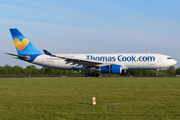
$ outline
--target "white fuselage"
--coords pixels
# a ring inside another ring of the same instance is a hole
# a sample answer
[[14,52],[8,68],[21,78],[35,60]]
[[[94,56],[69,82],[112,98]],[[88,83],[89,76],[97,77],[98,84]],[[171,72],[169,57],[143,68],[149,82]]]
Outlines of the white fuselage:
[[[129,54],[56,54],[56,56],[61,56],[75,58],[84,59],[102,62],[104,63],[103,65],[117,64],[122,66],[122,70],[133,69],[154,69],[165,68],[171,66],[172,66],[177,63],[176,60],[173,59],[169,56],[161,54],[145,53],[140,53],[136,54],[132,53],[127,53]],[[52,57],[48,55],[42,54],[44,55],[40,55],[31,63],[37,64],[43,66],[61,69],[71,69],[88,70],[87,68],[80,66],[75,65],[71,65],[71,63],[68,64],[67,65],[65,60],[60,58],[54,57]]]

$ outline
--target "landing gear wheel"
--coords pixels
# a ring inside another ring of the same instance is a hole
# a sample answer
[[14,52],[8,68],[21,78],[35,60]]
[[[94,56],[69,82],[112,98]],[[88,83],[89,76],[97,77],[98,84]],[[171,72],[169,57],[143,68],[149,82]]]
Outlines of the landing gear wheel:
[[99,77],[99,74],[97,73],[94,75],[97,77]]
[[157,69],[156,76],[157,78],[159,76],[158,71],[159,73],[159,69]]
[[158,77],[158,73],[156,73],[156,77]]
[[91,77],[95,77],[95,73],[91,73]]
[[85,73],[85,77],[89,77],[90,76],[89,73]]

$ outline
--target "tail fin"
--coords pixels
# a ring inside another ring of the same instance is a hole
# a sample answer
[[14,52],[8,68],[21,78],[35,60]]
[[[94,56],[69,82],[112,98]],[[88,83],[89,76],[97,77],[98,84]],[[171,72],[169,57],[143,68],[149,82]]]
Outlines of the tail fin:
[[28,39],[26,39],[26,38],[18,29],[14,28],[10,28],[10,30],[14,43],[15,46],[17,51],[18,55],[24,56],[27,55],[31,56],[34,55],[32,56],[36,55],[36,56],[41,54],[45,54],[41,52],[34,47]]

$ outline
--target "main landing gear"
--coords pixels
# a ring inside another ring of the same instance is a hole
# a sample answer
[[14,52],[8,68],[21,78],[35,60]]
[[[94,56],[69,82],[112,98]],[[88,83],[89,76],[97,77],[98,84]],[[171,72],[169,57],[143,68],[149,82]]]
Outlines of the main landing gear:
[[86,72],[85,77],[99,77],[99,73],[87,73]]

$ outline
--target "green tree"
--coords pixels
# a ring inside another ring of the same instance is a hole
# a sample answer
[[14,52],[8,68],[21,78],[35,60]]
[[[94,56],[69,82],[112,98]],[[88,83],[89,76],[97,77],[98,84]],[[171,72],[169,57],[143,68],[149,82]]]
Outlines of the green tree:
[[47,73],[48,67],[42,67],[39,71],[40,74],[42,75],[46,75]]
[[27,71],[28,75],[39,75],[39,70],[33,65],[29,65],[31,66],[27,66],[26,69],[28,72]]
[[171,76],[175,75],[176,71],[176,70],[174,66],[170,66],[167,70],[167,74]]
[[0,67],[0,75],[3,75],[3,69],[4,69],[1,65]]
[[47,74],[52,76],[57,75],[58,75],[59,71],[58,69],[50,68],[47,69]]
[[180,75],[180,67],[176,69],[176,74],[179,75]]
[[151,70],[145,70],[144,76],[152,76],[151,72],[149,71]]
[[5,75],[11,75],[12,71],[13,71],[11,66],[7,65],[5,65],[3,71],[2,69],[2,74]]
[[57,70],[59,71],[58,75],[63,76],[63,70],[59,69]]
[[12,73],[14,75],[22,75],[22,74],[24,70],[22,67],[18,66],[15,66],[11,69],[13,70]]

